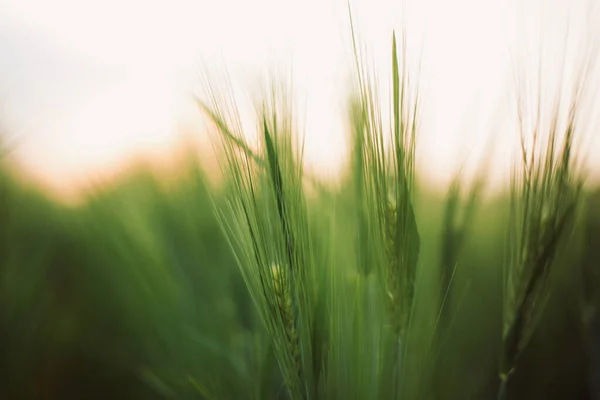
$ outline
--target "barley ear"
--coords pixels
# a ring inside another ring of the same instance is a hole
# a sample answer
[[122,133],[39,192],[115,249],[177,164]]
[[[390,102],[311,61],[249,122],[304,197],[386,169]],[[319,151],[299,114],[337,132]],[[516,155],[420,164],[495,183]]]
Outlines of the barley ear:
[[[503,391],[511,375],[518,369],[519,359],[538,326],[545,302],[551,291],[551,277],[565,241],[571,233],[581,198],[582,177],[574,161],[574,144],[581,82],[577,82],[565,116],[560,106],[564,101],[564,94],[559,92],[555,99],[551,117],[547,125],[543,123],[540,107],[530,116],[525,107],[528,103],[518,96],[518,112],[521,137],[521,160],[513,172],[511,192],[511,218],[509,231],[510,257],[504,283],[504,326],[500,367],[500,375]],[[538,102],[543,98],[539,87]],[[559,141],[559,133],[563,134],[562,145]]]

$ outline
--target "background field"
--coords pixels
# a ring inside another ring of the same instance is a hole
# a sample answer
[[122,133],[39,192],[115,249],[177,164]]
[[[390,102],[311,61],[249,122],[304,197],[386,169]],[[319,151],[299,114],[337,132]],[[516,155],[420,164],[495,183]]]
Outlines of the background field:
[[[251,393],[262,393],[265,398],[286,398],[266,334],[255,313],[236,263],[214,216],[214,207],[223,206],[227,185],[210,186],[192,156],[176,179],[162,180],[144,166],[90,195],[84,205],[65,206],[19,181],[7,171],[2,175],[0,242],[0,342],[4,351],[0,360],[0,399],[208,398],[208,391],[226,399],[248,398]],[[501,278],[508,205],[502,197],[480,204],[456,269],[449,318],[440,352],[429,366],[431,381],[413,379],[425,391],[418,398],[462,399],[495,398],[501,333]],[[577,231],[562,259],[561,277],[554,280],[552,294],[545,316],[526,355],[525,367],[517,373],[516,398],[588,398],[588,366],[577,303],[584,289],[579,267],[587,263],[597,270],[600,245],[598,195],[588,205],[577,226]],[[425,279],[417,304],[426,308],[440,299],[435,283],[440,267],[445,197],[419,185],[415,204],[423,248],[420,261]],[[342,204],[352,196],[342,188],[310,198],[311,225],[341,266],[352,251],[351,214]]]

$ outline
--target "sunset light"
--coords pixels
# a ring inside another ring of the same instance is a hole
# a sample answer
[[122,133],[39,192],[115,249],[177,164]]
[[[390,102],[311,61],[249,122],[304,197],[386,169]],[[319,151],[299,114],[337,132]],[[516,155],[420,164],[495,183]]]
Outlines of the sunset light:
[[[351,90],[352,55],[347,1],[217,1],[188,0],[145,2],[135,0],[91,2],[64,0],[51,3],[33,0],[4,0],[0,20],[0,50],[23,47],[8,56],[15,59],[1,67],[0,87],[6,127],[17,144],[12,155],[33,174],[53,183],[68,186],[123,162],[136,153],[167,152],[178,135],[177,126],[188,121],[198,121],[192,95],[202,95],[200,75],[208,69],[218,78],[230,77],[242,95],[249,95],[258,82],[271,76],[286,77],[291,71],[300,117],[306,137],[307,165],[325,177],[337,174],[347,155],[346,99]],[[365,45],[373,66],[382,78],[389,73],[389,30],[405,25],[412,59],[421,61],[411,67],[420,71],[423,123],[418,155],[424,178],[446,184],[464,163],[476,169],[490,143],[494,143],[492,176],[505,176],[507,162],[515,143],[504,115],[513,103],[511,69],[525,48],[535,41],[537,26],[540,32],[566,32],[567,20],[571,18],[569,49],[581,44],[599,31],[587,32],[583,20],[585,2],[530,2],[526,4],[505,0],[482,2],[472,0],[405,2],[388,1],[350,1],[361,43]],[[389,90],[389,80],[380,79],[382,96]],[[597,142],[587,148],[598,155]],[[600,167],[597,157],[591,157],[594,168]],[[549,35],[541,45],[551,43]],[[206,126],[198,126],[200,136]]]

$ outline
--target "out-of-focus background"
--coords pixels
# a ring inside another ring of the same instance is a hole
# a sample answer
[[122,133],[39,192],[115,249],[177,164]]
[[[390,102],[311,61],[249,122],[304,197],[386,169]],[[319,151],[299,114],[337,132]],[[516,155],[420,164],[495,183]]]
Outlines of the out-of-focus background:
[[[391,69],[388,57],[392,29],[406,26],[411,60],[419,63],[424,115],[420,136],[419,166],[424,178],[439,184],[447,184],[462,163],[475,164],[491,135],[495,137],[493,176],[499,177],[505,173],[512,143],[505,121],[513,89],[512,72],[519,63],[536,63],[543,47],[544,68],[551,68],[564,54],[562,50],[575,51],[598,35],[597,12],[592,1],[471,1],[352,1],[330,0],[290,1],[219,1],[189,0],[144,2],[140,1],[72,1],[2,0],[0,20],[0,49],[3,61],[0,67],[0,103],[5,145],[12,147],[9,156],[33,177],[54,189],[69,191],[122,166],[133,155],[163,156],[184,133],[201,142],[205,128],[191,97],[198,92],[199,75],[207,70],[222,78],[226,73],[243,93],[251,93],[257,82],[269,75],[287,76],[290,69],[299,111],[305,122],[307,162],[327,176],[336,176],[347,153],[344,114],[353,65],[348,8],[353,8],[356,27],[377,72],[385,78]],[[598,155],[599,145],[595,142],[589,152]],[[598,157],[591,157],[598,170]]]
[[[467,240],[456,285],[462,289],[453,334],[453,348],[439,357],[441,365],[461,363],[462,368],[447,368],[436,398],[484,398],[485,384],[495,376],[501,324],[500,280],[506,224],[508,177],[518,138],[514,113],[514,70],[546,70],[542,81],[552,90],[562,59],[572,69],[600,33],[600,9],[591,1],[443,0],[408,1],[378,0],[220,0],[103,0],[0,0],[0,142],[3,147],[0,198],[0,399],[206,398],[206,387],[224,398],[245,398],[256,384],[258,360],[270,353],[233,256],[213,213],[225,200],[215,153],[212,126],[196,106],[194,95],[203,99],[206,75],[218,85],[230,78],[242,105],[268,77],[290,77],[305,141],[308,172],[324,182],[343,186],[349,151],[347,100],[352,88],[353,59],[349,7],[362,45],[380,80],[383,109],[389,108],[391,31],[405,26],[412,69],[419,71],[422,105],[417,154],[419,193],[416,204],[423,246],[421,264],[436,264],[440,258],[445,192],[459,170],[470,176],[489,164],[487,188],[491,194],[478,209],[471,237]],[[560,309],[577,300],[565,295],[548,332],[528,357],[561,359],[561,369],[538,370],[521,378],[527,384],[521,398],[544,398],[542,392],[579,399],[585,355]],[[593,194],[600,175],[600,145],[593,93],[598,78],[592,74],[585,121],[578,132],[589,171],[589,192]],[[581,224],[584,234],[573,258],[597,266],[599,213],[591,213]],[[334,206],[321,198],[312,207],[323,212]],[[271,396],[281,395],[280,378],[274,377]],[[551,356],[545,350],[548,343],[563,343]],[[600,207],[597,194],[589,203],[590,211]],[[253,111],[242,107],[242,116]]]

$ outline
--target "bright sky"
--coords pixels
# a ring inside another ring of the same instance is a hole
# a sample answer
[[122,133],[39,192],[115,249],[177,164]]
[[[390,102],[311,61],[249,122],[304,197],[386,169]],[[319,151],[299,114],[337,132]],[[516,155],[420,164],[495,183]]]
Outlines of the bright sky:
[[[67,186],[117,165],[137,152],[163,153],[176,137],[180,123],[198,117],[189,97],[196,90],[200,68],[223,71],[225,66],[237,86],[250,90],[259,78],[274,69],[292,68],[296,92],[306,118],[306,150],[308,163],[325,174],[333,174],[345,154],[344,109],[349,86],[352,58],[346,0],[57,0],[0,0],[0,120],[7,133],[6,143],[14,148],[12,156],[40,177],[56,185]],[[427,178],[446,183],[465,160],[473,165],[479,162],[488,139],[495,134],[494,177],[503,175],[516,131],[498,121],[510,104],[507,95],[511,88],[511,55],[530,54],[540,32],[546,47],[554,50],[563,41],[567,18],[572,17],[570,49],[600,33],[599,9],[583,11],[587,0],[404,0],[404,12],[400,0],[351,0],[361,39],[382,79],[389,77],[391,31],[406,21],[409,40],[409,57],[416,61],[422,52],[422,130],[418,141],[419,165]],[[600,142],[587,146],[595,169],[600,172]],[[590,18],[591,24],[583,24],[583,16]],[[594,28],[584,35],[586,25]]]

